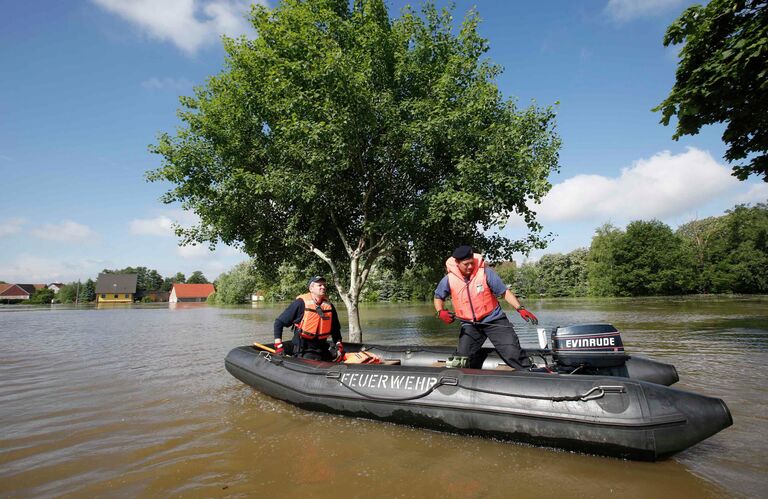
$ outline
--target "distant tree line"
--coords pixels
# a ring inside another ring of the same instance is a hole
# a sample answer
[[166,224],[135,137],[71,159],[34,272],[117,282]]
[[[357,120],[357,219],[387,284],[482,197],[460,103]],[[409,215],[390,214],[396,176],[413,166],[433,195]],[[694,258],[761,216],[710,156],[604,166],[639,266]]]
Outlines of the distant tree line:
[[[154,269],[140,266],[138,267],[128,267],[121,269],[104,269],[101,273],[137,274],[137,281],[136,298],[145,301],[150,301],[149,293],[163,293],[170,292],[175,283],[209,283],[202,271],[194,271],[188,279],[184,273],[178,272],[173,277],[164,277]],[[41,296],[38,300],[38,294],[44,293],[43,289],[31,297],[29,303],[49,303],[53,298],[60,303],[88,303],[96,300],[96,282],[90,278],[83,282],[71,282],[64,285],[54,297],[52,290],[50,296]]]
[[[641,296],[713,293],[768,293],[768,204],[762,203],[753,207],[738,205],[721,216],[692,221],[675,230],[657,220],[631,222],[624,230],[607,223],[597,228],[589,248],[580,248],[566,254],[547,254],[537,261],[518,265],[513,262],[502,262],[494,267],[504,281],[518,294],[526,297]],[[243,262],[216,280],[216,303],[242,303],[248,300],[252,292],[260,292],[265,300],[278,301],[291,300],[306,290],[306,280],[309,275],[323,273],[323,269],[309,265],[304,268],[286,265],[279,267],[276,280],[260,276],[250,262]],[[444,272],[442,263],[429,267],[421,265],[407,267],[405,271],[396,274],[384,261],[371,272],[362,296],[365,302],[401,302],[431,299],[434,288]]]

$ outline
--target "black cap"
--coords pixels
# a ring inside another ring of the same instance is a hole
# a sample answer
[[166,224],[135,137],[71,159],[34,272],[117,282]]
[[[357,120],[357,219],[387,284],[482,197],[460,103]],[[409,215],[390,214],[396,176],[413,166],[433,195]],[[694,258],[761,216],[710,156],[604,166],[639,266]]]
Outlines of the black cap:
[[313,283],[320,281],[326,282],[325,278],[324,277],[319,275],[315,275],[308,280],[307,287],[308,287]]
[[459,261],[472,257],[474,252],[472,247],[468,245],[463,245],[456,248],[452,253],[452,257]]

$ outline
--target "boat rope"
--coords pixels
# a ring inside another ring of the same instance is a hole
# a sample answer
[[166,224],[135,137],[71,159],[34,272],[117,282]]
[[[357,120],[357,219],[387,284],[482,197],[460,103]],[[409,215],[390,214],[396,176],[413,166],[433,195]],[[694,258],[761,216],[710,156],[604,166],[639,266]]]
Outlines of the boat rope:
[[454,377],[442,377],[423,393],[408,397],[384,397],[367,394],[359,391],[355,389],[341,379],[341,372],[335,371],[330,371],[325,374],[328,379],[335,379],[340,384],[355,393],[363,397],[374,400],[389,401],[407,401],[414,400],[425,397],[441,386],[458,386],[458,379]]
[[607,393],[625,393],[625,386],[597,386],[593,387],[585,393],[571,396],[561,396],[557,397],[547,396],[541,396],[501,392],[472,387],[468,387],[460,384],[456,385],[466,390],[489,394],[519,398],[538,400],[547,400],[555,402],[578,401],[587,401],[601,398]]
[[425,397],[441,386],[455,386],[466,390],[502,396],[527,399],[540,400],[545,400],[555,402],[578,401],[584,402],[601,398],[607,393],[624,393],[626,389],[622,386],[599,386],[593,387],[585,393],[571,396],[564,396],[556,397],[509,393],[505,392],[500,392],[461,385],[456,377],[441,377],[428,389],[424,392],[415,396],[396,398],[375,396],[356,390],[342,380],[341,372],[335,371],[329,371],[326,375],[327,378],[336,380],[343,386],[353,392],[363,397],[375,400],[394,401],[407,401],[414,400]]
[[542,396],[496,391],[462,385],[456,377],[450,376],[442,376],[430,387],[425,391],[419,394],[407,397],[384,397],[368,394],[357,390],[342,380],[342,373],[338,371],[324,371],[297,369],[290,366],[281,359],[266,352],[261,352],[260,355],[270,362],[291,371],[309,375],[323,375],[330,379],[335,380],[341,385],[358,395],[372,400],[391,401],[406,401],[415,400],[426,397],[441,386],[455,386],[469,391],[509,397],[537,400],[546,400],[554,402],[580,401],[584,402],[601,398],[607,393],[625,393],[625,386],[606,386],[602,385],[593,387],[585,393],[569,396]]

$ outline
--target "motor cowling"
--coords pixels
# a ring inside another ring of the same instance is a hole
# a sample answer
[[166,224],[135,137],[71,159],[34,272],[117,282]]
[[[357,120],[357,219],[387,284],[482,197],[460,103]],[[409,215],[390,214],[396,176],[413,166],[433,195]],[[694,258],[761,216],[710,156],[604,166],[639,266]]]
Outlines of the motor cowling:
[[560,365],[568,367],[613,367],[623,365],[629,357],[625,353],[620,333],[615,327],[609,324],[584,324],[556,328],[552,333],[550,343],[554,360]]

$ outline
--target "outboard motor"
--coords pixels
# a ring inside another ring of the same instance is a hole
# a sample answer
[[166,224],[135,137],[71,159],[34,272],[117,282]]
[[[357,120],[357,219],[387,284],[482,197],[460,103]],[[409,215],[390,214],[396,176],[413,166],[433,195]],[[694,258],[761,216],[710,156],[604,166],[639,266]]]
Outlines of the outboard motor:
[[620,333],[615,327],[609,324],[585,324],[556,328],[551,335],[551,348],[553,359],[559,366],[577,368],[596,368],[615,367],[624,365],[629,356],[625,354],[624,348]]

